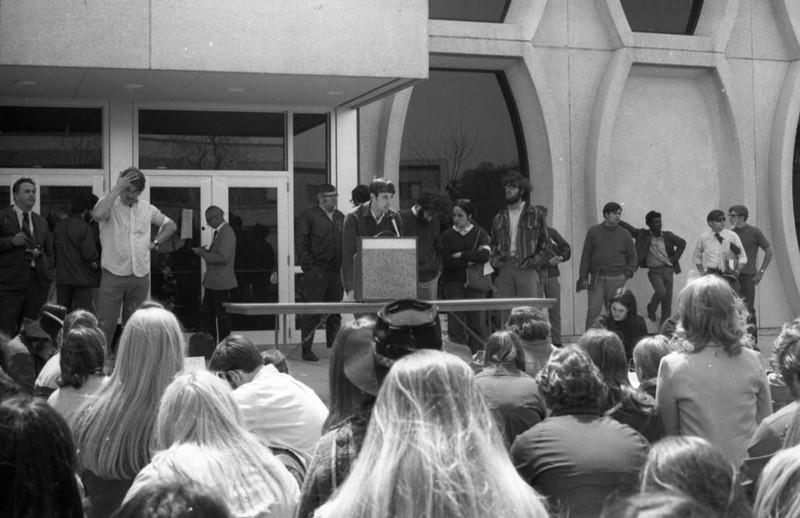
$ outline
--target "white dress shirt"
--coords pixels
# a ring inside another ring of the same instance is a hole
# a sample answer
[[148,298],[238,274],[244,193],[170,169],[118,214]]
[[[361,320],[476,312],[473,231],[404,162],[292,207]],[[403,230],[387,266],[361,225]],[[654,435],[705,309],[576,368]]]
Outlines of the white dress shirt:
[[151,227],[155,225],[161,227],[167,218],[156,207],[143,200],[139,200],[129,207],[123,204],[118,197],[112,206],[107,219],[99,221],[100,237],[102,248],[102,255],[101,259],[102,267],[115,275],[122,276],[134,275],[138,277],[144,277],[150,273],[150,257]]
[[719,233],[722,239],[722,243],[716,238],[713,231],[708,231],[702,234],[698,240],[693,254],[694,264],[701,264],[704,270],[712,269],[727,270],[724,263],[725,259],[725,252],[735,255],[730,249],[730,245],[733,244],[738,247],[740,251],[737,257],[740,269],[743,265],[747,263],[747,257],[744,248],[738,235],[730,230],[726,229],[722,229]]

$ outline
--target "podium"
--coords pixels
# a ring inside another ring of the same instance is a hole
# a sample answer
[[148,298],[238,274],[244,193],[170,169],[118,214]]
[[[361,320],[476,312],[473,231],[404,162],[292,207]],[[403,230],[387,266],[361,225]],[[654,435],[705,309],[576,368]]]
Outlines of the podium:
[[358,251],[354,257],[354,300],[360,302],[389,301],[404,298],[417,298],[417,237],[360,237],[358,243]]

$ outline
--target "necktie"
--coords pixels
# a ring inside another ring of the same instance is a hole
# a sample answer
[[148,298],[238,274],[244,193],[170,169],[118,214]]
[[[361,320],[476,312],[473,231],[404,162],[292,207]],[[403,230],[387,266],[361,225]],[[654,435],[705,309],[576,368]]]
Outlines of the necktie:
[[34,244],[34,237],[32,233],[32,229],[30,221],[30,217],[28,212],[23,212],[23,226],[22,230],[26,235],[31,244]]
[[216,238],[218,234],[218,230],[214,230],[212,240]]
[[714,233],[714,236],[716,240],[720,243],[723,243],[723,239],[719,233]]

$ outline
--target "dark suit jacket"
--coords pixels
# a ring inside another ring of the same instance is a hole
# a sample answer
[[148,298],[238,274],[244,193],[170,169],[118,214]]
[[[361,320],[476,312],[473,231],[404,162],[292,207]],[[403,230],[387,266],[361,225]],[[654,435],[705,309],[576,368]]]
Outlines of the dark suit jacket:
[[218,233],[214,238],[204,258],[207,266],[203,284],[206,288],[216,290],[228,290],[238,287],[234,269],[237,245],[237,238],[232,227],[226,222],[218,228]]
[[[629,232],[635,238],[637,257],[639,262],[638,267],[647,268],[646,263],[646,259],[650,246],[653,235],[648,228],[638,229],[623,221],[620,221],[619,225]],[[668,231],[661,231],[664,237],[665,247],[667,255],[673,264],[673,269],[677,275],[681,272],[679,264],[679,260],[683,253],[686,247],[686,241],[680,237]]]
[[[12,242],[13,237],[22,230],[13,207],[8,207],[0,212],[0,289],[21,289],[26,287],[31,279],[30,259],[25,258],[25,246],[15,247]],[[43,253],[36,261],[36,279],[44,288],[50,284],[54,276],[54,262],[53,239],[46,220],[38,214],[31,212],[35,238]]]

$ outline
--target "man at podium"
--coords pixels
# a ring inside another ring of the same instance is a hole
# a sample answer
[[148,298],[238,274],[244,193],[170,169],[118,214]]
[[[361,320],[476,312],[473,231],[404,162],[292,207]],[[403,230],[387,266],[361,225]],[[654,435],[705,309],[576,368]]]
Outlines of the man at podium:
[[369,185],[370,197],[369,201],[357,206],[353,211],[346,215],[344,222],[342,256],[342,275],[345,292],[345,300],[352,301],[354,286],[354,256],[358,251],[358,237],[365,237],[401,236],[403,227],[402,221],[397,212],[390,208],[391,202],[395,195],[396,191],[394,184],[388,179],[381,177],[375,177]]

